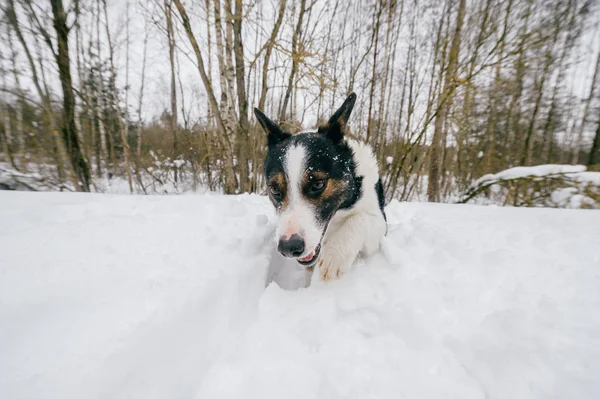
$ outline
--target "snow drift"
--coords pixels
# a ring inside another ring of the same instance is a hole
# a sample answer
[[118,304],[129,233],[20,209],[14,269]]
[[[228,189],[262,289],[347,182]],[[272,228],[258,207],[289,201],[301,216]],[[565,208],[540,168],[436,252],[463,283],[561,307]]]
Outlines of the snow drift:
[[313,284],[309,289],[283,290],[300,284],[303,272],[274,253],[274,217],[265,197],[185,196],[152,197],[4,192],[0,198],[0,398],[275,398],[530,398],[549,397],[596,398],[600,391],[600,211],[507,208],[393,202],[387,208],[389,231],[382,254],[360,263],[339,281]]

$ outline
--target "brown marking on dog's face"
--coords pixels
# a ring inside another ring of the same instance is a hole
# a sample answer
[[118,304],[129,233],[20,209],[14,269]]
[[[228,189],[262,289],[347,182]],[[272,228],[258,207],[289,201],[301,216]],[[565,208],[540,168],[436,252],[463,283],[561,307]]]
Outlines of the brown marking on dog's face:
[[[284,211],[289,204],[290,198],[288,191],[287,181],[283,172],[278,172],[271,177],[268,182],[268,194],[271,201],[274,205],[278,211]],[[274,194],[274,191],[278,192],[278,195]]]
[[340,205],[343,199],[343,193],[347,186],[347,182],[342,180],[329,178],[326,182],[326,186],[324,190],[318,199],[319,199],[317,206],[321,207],[325,205],[325,203],[335,203],[336,207]]
[[325,172],[317,171],[315,172],[306,174],[305,179],[322,180],[326,179],[329,177],[327,173]]
[[347,186],[347,182],[342,180],[336,179],[327,179],[327,183],[325,189],[320,197],[323,200],[329,200],[335,198],[341,197],[340,194]]
[[[320,171],[310,172],[306,171],[302,178],[300,195],[305,202],[311,205],[318,210],[330,213],[339,207],[344,198],[343,193],[346,188],[348,183],[343,180],[332,178],[325,172]],[[284,172],[277,172],[268,179],[267,185],[268,196],[278,212],[284,212],[290,204],[291,200],[291,192],[292,188],[288,186],[287,179]],[[318,181],[325,185],[322,189],[317,191],[311,190]]]
[[[332,207],[337,208],[341,203],[343,196],[342,194],[347,185],[347,182],[338,179],[330,178],[326,172],[311,172],[304,175],[302,184],[303,190],[302,190],[305,200],[315,206],[316,209],[323,209]],[[321,182],[325,185],[323,189],[317,192],[311,192],[311,186],[317,182]]]

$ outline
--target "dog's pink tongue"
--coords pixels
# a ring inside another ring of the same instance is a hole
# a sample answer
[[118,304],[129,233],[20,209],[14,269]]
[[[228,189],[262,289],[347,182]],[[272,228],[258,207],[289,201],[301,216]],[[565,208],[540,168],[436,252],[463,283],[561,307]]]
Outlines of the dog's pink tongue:
[[314,257],[314,253],[310,253],[310,254],[303,258],[299,258],[300,261],[302,262],[306,262],[310,261]]

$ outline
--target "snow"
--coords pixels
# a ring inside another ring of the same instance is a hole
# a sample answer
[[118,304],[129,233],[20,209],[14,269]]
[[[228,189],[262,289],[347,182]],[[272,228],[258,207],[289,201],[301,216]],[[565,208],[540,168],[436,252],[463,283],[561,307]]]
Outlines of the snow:
[[526,167],[515,167],[507,169],[495,174],[488,174],[483,176],[470,185],[473,188],[489,181],[494,181],[534,176],[539,177],[557,174],[563,174],[580,173],[586,171],[586,166],[582,165],[547,164],[543,165]]
[[180,168],[186,164],[187,162],[185,160],[177,159],[172,162],[176,167]]
[[551,199],[553,203],[557,204],[558,207],[564,208],[579,209],[585,207],[592,208],[596,205],[594,201],[590,198],[584,195],[579,194],[577,188],[573,187],[567,187],[558,189],[551,193]]
[[578,173],[573,176],[573,179],[578,182],[584,183],[588,183],[596,186],[600,186],[600,172],[580,172],[582,173]]
[[[307,289],[285,290],[303,284],[302,270],[273,252],[275,218],[265,197],[245,195],[127,196],[68,193],[0,192],[0,398],[415,398],[528,398],[551,397],[595,398],[600,396],[600,211],[510,208],[392,202],[387,208],[389,232],[380,255],[362,261],[340,280],[329,283],[314,281]],[[265,288],[265,277],[276,279]]]

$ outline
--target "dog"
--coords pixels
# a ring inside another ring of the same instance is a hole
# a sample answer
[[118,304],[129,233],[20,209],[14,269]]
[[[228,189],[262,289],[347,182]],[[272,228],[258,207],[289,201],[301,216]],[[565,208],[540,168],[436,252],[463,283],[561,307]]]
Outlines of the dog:
[[349,270],[359,255],[368,257],[379,249],[381,238],[387,234],[384,193],[377,162],[372,149],[368,144],[347,138],[348,121],[356,101],[356,94],[352,93],[326,123],[315,130],[291,135],[270,119],[260,109],[254,108],[255,116],[267,135],[268,149],[264,164],[268,195],[279,217],[277,229],[278,250],[284,257],[293,258],[312,273],[316,264],[323,281],[335,280]]

